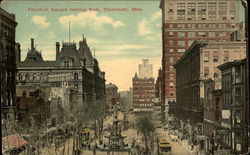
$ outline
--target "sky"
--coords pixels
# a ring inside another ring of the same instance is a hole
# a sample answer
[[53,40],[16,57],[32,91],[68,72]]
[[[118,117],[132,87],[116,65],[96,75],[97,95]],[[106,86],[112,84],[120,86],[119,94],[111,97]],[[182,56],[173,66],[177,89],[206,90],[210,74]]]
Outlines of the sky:
[[[100,69],[106,73],[106,84],[111,82],[117,85],[120,91],[128,90],[132,85],[132,78],[138,70],[138,65],[144,58],[148,58],[153,65],[154,77],[157,77],[157,72],[160,67],[161,61],[161,51],[162,47],[161,38],[161,12],[159,6],[159,1],[136,1],[132,2],[124,1],[110,1],[106,2],[102,1],[71,1],[65,2],[55,1],[51,2],[11,1],[7,2],[3,1],[1,5],[7,11],[15,14],[18,25],[16,29],[16,42],[21,43],[21,60],[25,59],[27,52],[30,47],[30,38],[34,38],[36,47],[42,54],[44,60],[55,60],[55,42],[69,41],[69,20],[71,29],[71,41],[78,43],[82,38],[83,33],[87,39],[87,43],[93,52],[95,48],[95,55],[99,63]],[[52,11],[51,8],[58,9],[83,8],[81,9],[98,8],[101,11],[62,11]],[[126,8],[130,11],[104,11],[104,8]],[[140,11],[132,11],[132,8],[139,8]],[[31,10],[40,8],[48,11]]]
[[[84,34],[87,39],[87,43],[93,52],[95,48],[95,56],[99,62],[99,66],[106,74],[106,83],[113,83],[117,85],[119,91],[129,90],[129,87],[132,87],[132,78],[138,70],[138,65],[144,58],[148,58],[153,67],[153,74],[156,79],[161,63],[161,53],[162,49],[161,30],[161,11],[159,7],[160,1],[84,1],[48,1],[44,2],[40,1],[4,1],[0,4],[5,10],[16,15],[16,20],[18,23],[16,30],[16,42],[21,43],[21,60],[25,59],[27,52],[30,47],[30,38],[34,38],[37,50],[41,51],[44,60],[55,60],[55,42],[65,42],[69,41],[69,20],[70,24],[71,40],[78,44]],[[128,11],[105,11],[104,8],[127,8]],[[80,8],[83,10],[73,11],[69,9]],[[135,11],[131,8],[137,8]],[[241,13],[244,11],[242,7]],[[92,11],[89,11],[90,7]],[[99,11],[94,10],[99,9]]]

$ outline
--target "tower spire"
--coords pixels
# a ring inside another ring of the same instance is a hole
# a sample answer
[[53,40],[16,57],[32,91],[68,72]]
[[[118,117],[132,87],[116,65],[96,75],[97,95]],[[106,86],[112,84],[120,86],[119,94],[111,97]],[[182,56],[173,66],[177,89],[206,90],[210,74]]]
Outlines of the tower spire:
[[95,47],[94,49],[94,59],[95,57]]

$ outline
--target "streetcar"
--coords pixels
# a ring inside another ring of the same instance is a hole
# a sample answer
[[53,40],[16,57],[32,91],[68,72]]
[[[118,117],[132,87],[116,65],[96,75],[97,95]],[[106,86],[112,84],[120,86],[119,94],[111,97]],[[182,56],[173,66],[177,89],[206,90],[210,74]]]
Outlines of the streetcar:
[[80,140],[80,144],[81,148],[83,148],[87,147],[88,143],[90,139],[90,130],[91,132],[90,128],[87,127],[83,128],[80,132],[80,138],[79,136]]
[[171,148],[170,143],[165,139],[163,139],[159,141],[159,155],[171,155]]

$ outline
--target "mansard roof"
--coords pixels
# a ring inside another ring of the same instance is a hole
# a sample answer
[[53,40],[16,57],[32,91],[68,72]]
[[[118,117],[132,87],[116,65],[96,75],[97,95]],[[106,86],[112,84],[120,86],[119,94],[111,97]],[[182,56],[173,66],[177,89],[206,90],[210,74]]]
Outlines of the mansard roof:
[[94,59],[91,52],[89,47],[88,47],[86,38],[83,37],[83,40],[79,42],[79,47],[78,52],[80,60],[81,59],[85,59],[86,61],[86,65],[93,65],[93,61]]
[[59,54],[57,61],[56,59],[58,67],[62,59],[67,58],[73,59],[74,63],[73,67],[74,66],[81,66],[79,59],[79,56],[76,48],[76,44],[74,43],[69,42],[65,42],[65,44],[64,42],[60,53]]

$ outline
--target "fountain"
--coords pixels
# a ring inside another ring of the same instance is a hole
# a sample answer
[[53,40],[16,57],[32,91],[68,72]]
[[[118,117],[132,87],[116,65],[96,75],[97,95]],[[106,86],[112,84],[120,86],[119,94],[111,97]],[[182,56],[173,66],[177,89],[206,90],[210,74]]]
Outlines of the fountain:
[[105,145],[105,143],[98,145],[97,144],[97,149],[102,150],[100,151],[115,152],[129,152],[131,149],[131,145],[129,144],[125,144],[124,142],[124,138],[125,140],[126,136],[122,136],[121,132],[122,132],[121,126],[120,126],[119,122],[121,122],[117,119],[117,115],[113,116],[115,117],[111,124],[108,128],[109,135],[104,137],[108,139],[108,141]]

